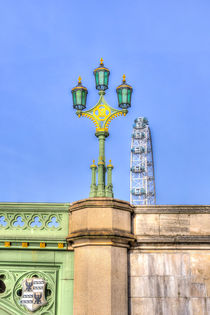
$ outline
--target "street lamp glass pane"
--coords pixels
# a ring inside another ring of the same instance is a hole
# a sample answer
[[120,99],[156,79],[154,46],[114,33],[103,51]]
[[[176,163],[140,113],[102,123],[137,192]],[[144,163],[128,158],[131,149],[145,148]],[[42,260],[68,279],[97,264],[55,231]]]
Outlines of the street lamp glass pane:
[[104,76],[104,83],[107,87],[108,85],[108,73],[109,72],[105,71]]
[[85,95],[86,95],[85,91],[82,91],[82,105],[86,106],[85,105]]
[[122,90],[122,103],[127,103],[127,90],[128,89],[124,88]]
[[76,105],[76,93],[75,92],[71,93],[73,94],[73,104]]
[[131,101],[131,91],[132,90],[128,89],[128,102],[130,105]]
[[120,90],[118,90],[118,98],[119,106],[122,102],[122,91]]
[[95,74],[96,84],[97,87],[99,83],[99,76],[97,71]]
[[82,97],[81,93],[82,95],[81,90],[79,90],[75,93],[77,93],[77,104],[79,104],[80,106],[81,102],[81,95]]
[[104,71],[99,71],[99,85],[104,85]]

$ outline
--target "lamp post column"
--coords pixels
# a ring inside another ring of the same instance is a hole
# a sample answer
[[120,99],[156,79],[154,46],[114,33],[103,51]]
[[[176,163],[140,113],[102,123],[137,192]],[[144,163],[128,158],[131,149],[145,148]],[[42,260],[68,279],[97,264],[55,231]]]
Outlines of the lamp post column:
[[88,196],[92,197],[96,197],[97,193],[96,177],[97,166],[95,164],[95,160],[93,160],[93,164],[90,167],[92,172],[91,185],[90,195]]
[[98,184],[97,195],[98,197],[102,197],[105,196],[105,174],[106,170],[105,165],[105,139],[108,135],[108,133],[104,132],[97,132],[96,135],[98,137],[99,143],[99,152],[98,171]]
[[113,197],[113,191],[112,176],[113,165],[111,164],[111,160],[110,160],[108,165],[107,166],[107,184],[105,189],[106,195],[106,197]]

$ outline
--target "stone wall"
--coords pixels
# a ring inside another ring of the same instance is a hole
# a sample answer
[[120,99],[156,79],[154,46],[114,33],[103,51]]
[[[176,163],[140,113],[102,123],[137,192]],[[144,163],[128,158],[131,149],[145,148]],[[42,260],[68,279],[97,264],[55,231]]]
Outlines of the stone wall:
[[150,314],[161,315],[205,315],[210,314],[210,222],[210,207],[206,206],[143,206],[135,209],[133,224],[133,230],[136,237],[136,242],[132,247],[129,253],[129,307],[131,315]]

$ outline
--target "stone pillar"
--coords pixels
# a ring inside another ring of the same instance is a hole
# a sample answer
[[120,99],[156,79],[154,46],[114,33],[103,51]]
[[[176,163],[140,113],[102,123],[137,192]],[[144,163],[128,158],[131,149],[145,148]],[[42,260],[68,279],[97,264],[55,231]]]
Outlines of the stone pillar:
[[70,209],[70,230],[68,238],[69,243],[74,249],[74,315],[128,315],[128,277],[127,272],[128,268],[127,261],[127,252],[129,245],[134,239],[131,229],[131,218],[132,208],[129,203],[119,200],[111,198],[90,198],[73,203]]

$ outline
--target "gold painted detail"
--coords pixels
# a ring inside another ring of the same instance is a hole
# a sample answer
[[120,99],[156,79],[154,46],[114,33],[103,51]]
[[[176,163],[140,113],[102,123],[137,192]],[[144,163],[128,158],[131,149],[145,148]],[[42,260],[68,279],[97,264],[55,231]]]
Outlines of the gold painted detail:
[[98,121],[91,115],[86,113],[80,113],[82,114],[77,116],[81,117],[80,116],[89,118],[92,122],[93,120],[93,124],[94,123],[96,128],[100,128]]
[[6,241],[4,244],[5,247],[10,247],[11,246],[11,242]]
[[109,164],[106,166],[109,168],[113,168],[113,165],[111,164],[111,160],[109,160]]
[[64,243],[58,243],[58,248],[60,249],[64,248]]
[[110,122],[115,118],[119,116],[123,116],[124,115],[125,117],[126,113],[125,112],[119,111],[116,113],[114,113],[110,116],[105,124],[104,128],[108,130]]
[[129,88],[132,90],[134,89],[129,85],[124,82],[122,82],[124,83],[120,85],[116,88],[117,90],[121,88],[126,88],[124,87]]
[[93,114],[95,118],[101,121],[105,121],[110,115],[111,111],[109,107],[108,106],[104,104],[99,104],[101,105],[96,106],[94,110],[93,109]]
[[103,160],[103,157],[101,156],[100,155],[98,165],[104,165],[105,164]]
[[94,70],[94,72],[95,72],[99,70],[105,70],[109,72],[110,72],[108,68],[104,67],[99,67]]
[[117,117],[120,116],[126,115],[126,112],[112,109],[109,105],[103,102],[104,103],[100,103],[90,110],[83,112],[81,111],[77,113],[78,117],[86,117],[90,119],[94,124],[96,128],[96,132],[108,132],[109,125],[111,121],[112,120]]
[[23,248],[27,248],[28,246],[28,242],[22,242],[22,246]]
[[41,242],[40,244],[40,248],[45,248],[46,247],[46,243],[45,242]]
[[87,90],[87,88],[83,86],[77,86],[73,88],[72,87],[72,91],[78,89],[83,90]]
[[95,165],[95,160],[93,160],[93,164],[89,167],[93,168],[97,168],[96,163]]

